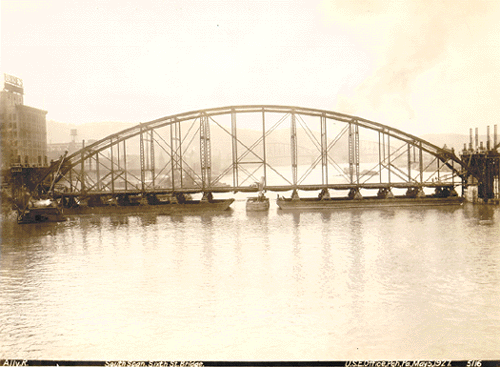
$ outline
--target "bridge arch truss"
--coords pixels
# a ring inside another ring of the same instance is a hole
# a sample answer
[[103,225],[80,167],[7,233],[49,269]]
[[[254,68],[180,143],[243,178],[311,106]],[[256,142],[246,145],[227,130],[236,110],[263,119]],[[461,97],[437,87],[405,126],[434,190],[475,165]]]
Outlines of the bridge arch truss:
[[137,125],[105,137],[51,164],[48,174],[56,184],[49,188],[56,194],[62,190],[68,196],[164,193],[251,192],[262,188],[268,191],[344,189],[421,189],[451,187],[462,183],[466,166],[451,150],[440,148],[427,141],[389,126],[362,118],[330,111],[299,107],[266,105],[232,106],[200,110],[171,115]]

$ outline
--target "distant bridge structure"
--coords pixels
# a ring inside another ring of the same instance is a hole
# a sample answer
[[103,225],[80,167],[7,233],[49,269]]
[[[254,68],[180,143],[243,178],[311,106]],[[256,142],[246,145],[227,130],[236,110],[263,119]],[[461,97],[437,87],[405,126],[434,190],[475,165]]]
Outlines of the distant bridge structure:
[[105,137],[51,164],[45,176],[52,179],[53,185],[49,189],[56,196],[61,195],[81,199],[92,196],[137,195],[191,193],[256,192],[259,188],[256,182],[260,182],[264,190],[277,192],[292,190],[387,190],[398,189],[413,190],[453,188],[464,183],[466,166],[453,150],[443,149],[427,141],[389,126],[359,117],[331,111],[299,107],[270,105],[245,105],[205,109],[171,115],[137,125]]

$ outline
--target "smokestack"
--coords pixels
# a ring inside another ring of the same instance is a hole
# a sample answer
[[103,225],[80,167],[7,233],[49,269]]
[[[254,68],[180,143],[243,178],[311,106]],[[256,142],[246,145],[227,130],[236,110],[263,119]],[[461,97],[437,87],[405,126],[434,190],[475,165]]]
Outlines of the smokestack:
[[489,152],[490,148],[490,127],[488,124],[487,129],[487,137],[486,148]]
[[476,126],[475,131],[475,147],[476,151],[478,149],[479,141],[478,133],[478,129]]
[[469,150],[473,151],[471,150],[473,150],[473,130],[474,129],[470,128],[470,137]]
[[496,148],[497,144],[497,126],[495,123],[494,128],[494,145]]

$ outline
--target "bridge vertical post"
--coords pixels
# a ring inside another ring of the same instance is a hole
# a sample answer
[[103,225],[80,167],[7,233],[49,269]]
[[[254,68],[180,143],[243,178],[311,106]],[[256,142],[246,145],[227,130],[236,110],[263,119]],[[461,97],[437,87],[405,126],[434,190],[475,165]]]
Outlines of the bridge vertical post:
[[328,185],[328,145],[327,132],[326,117],[324,113],[320,116],[321,130],[321,148],[322,170],[322,185]]
[[356,178],[356,184],[360,185],[359,184],[359,128],[357,124],[349,122],[349,135],[348,139],[349,139],[348,145],[349,167],[350,183],[354,185],[354,178]]
[[121,171],[120,152],[120,147],[119,140],[116,145],[117,151],[117,168],[118,172],[117,177],[119,179],[122,173]]
[[359,166],[360,162],[359,145],[359,127],[356,123],[355,126],[355,141],[354,139],[355,145],[355,160],[356,180],[356,184],[359,185],[360,168]]
[[101,190],[100,173],[99,153],[100,152],[96,153],[96,158],[95,156],[96,162],[96,176],[97,184],[96,182],[97,187],[97,191],[99,191]]
[[263,134],[262,138],[263,144],[263,158],[264,168],[263,166],[264,172],[264,186],[268,185],[267,184],[267,166],[266,147],[266,136],[265,117],[265,110],[266,109],[262,108],[262,128]]
[[173,123],[171,126],[170,124],[170,146],[171,150],[170,154],[171,164],[171,180],[172,190],[175,191],[175,168],[176,164],[174,156],[175,156],[175,151],[174,146],[175,142],[174,133],[175,135]]
[[411,181],[411,147],[410,143],[407,143],[407,158],[408,176],[408,183],[412,182]]
[[[378,144],[379,162],[379,182],[382,183],[382,142],[381,138],[383,138],[380,131],[378,131]],[[385,151],[384,154],[385,156]]]
[[423,183],[423,157],[422,142],[420,142],[419,145],[419,163],[420,183]]
[[387,135],[387,150],[388,168],[388,182],[390,185],[391,181],[391,159],[390,142],[390,135]]
[[113,144],[113,140],[114,139],[110,138],[110,146],[111,154],[110,152],[111,166],[111,191],[113,195],[115,191],[115,186],[114,179],[115,181],[114,168],[114,163]]
[[171,169],[172,173],[171,176],[172,186],[172,190],[175,190],[175,180],[176,172],[178,172],[179,176],[180,187],[184,186],[183,185],[182,172],[182,160],[181,143],[180,126],[180,122],[176,120],[173,124],[170,125],[171,154]]
[[129,189],[128,188],[127,175],[126,156],[126,142],[124,139],[123,144],[123,156],[124,172],[125,190]]
[[353,139],[352,124],[353,123],[349,122],[348,137],[348,152],[349,168],[349,172],[350,184],[353,184],[353,148],[354,150],[353,143]]
[[295,110],[292,111],[291,120],[291,163],[292,169],[293,185],[296,186],[297,184],[297,138],[296,123],[296,119]]
[[81,192],[84,192],[85,190],[85,176],[84,178],[85,172],[84,161],[85,155],[84,157],[85,145],[85,140],[82,140],[81,162],[80,180],[81,186]]
[[211,175],[211,163],[210,140],[210,133],[208,117],[205,113],[200,116],[200,152],[201,164],[202,184],[202,188],[206,189],[210,187]]
[[455,184],[454,186],[455,183],[454,180],[455,176],[454,171],[455,173],[454,165],[454,161],[453,159],[451,163],[452,165],[452,184],[454,188]]
[[231,112],[231,125],[232,147],[232,159],[233,181],[233,187],[238,187],[239,184],[238,179],[238,165],[237,142],[237,131],[236,114],[234,109],[232,109]]
[[120,146],[118,141],[116,145],[117,153],[117,166],[118,172],[119,170],[118,177],[120,174]]
[[177,151],[177,164],[180,176],[179,178],[181,187],[183,187],[183,173],[182,166],[183,168],[182,161],[182,141],[181,130],[181,126],[180,122],[176,120],[175,124],[176,130],[175,128],[176,134],[176,140],[178,144]]
[[150,163],[151,175],[151,179],[152,189],[156,188],[155,187],[155,161],[154,142],[154,131],[153,128],[150,132]]
[[440,182],[440,159],[438,158],[436,158],[437,166],[437,174],[438,182]]
[[140,130],[140,159],[141,179],[141,190],[144,194],[145,188],[145,163],[144,158],[145,160],[144,144],[143,129],[141,125]]

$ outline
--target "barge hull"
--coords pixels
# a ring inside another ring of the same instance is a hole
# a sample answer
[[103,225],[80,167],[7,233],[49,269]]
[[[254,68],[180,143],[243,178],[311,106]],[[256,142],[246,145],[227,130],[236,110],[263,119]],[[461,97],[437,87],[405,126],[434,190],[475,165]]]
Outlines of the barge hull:
[[228,210],[234,199],[219,200],[215,200],[208,202],[195,200],[187,201],[181,204],[177,203],[170,203],[154,205],[123,205],[87,206],[82,206],[71,208],[64,208],[64,215],[81,215],[104,214],[136,214],[149,213],[163,215],[190,214],[217,212]]
[[280,209],[285,210],[311,210],[352,209],[357,208],[361,209],[368,208],[402,207],[429,206],[460,205],[465,201],[460,197],[436,198],[435,197],[419,198],[397,197],[384,199],[375,197],[368,197],[361,199],[335,198],[325,199],[321,200],[317,198],[303,198],[299,199],[283,198],[276,199],[276,202]]

